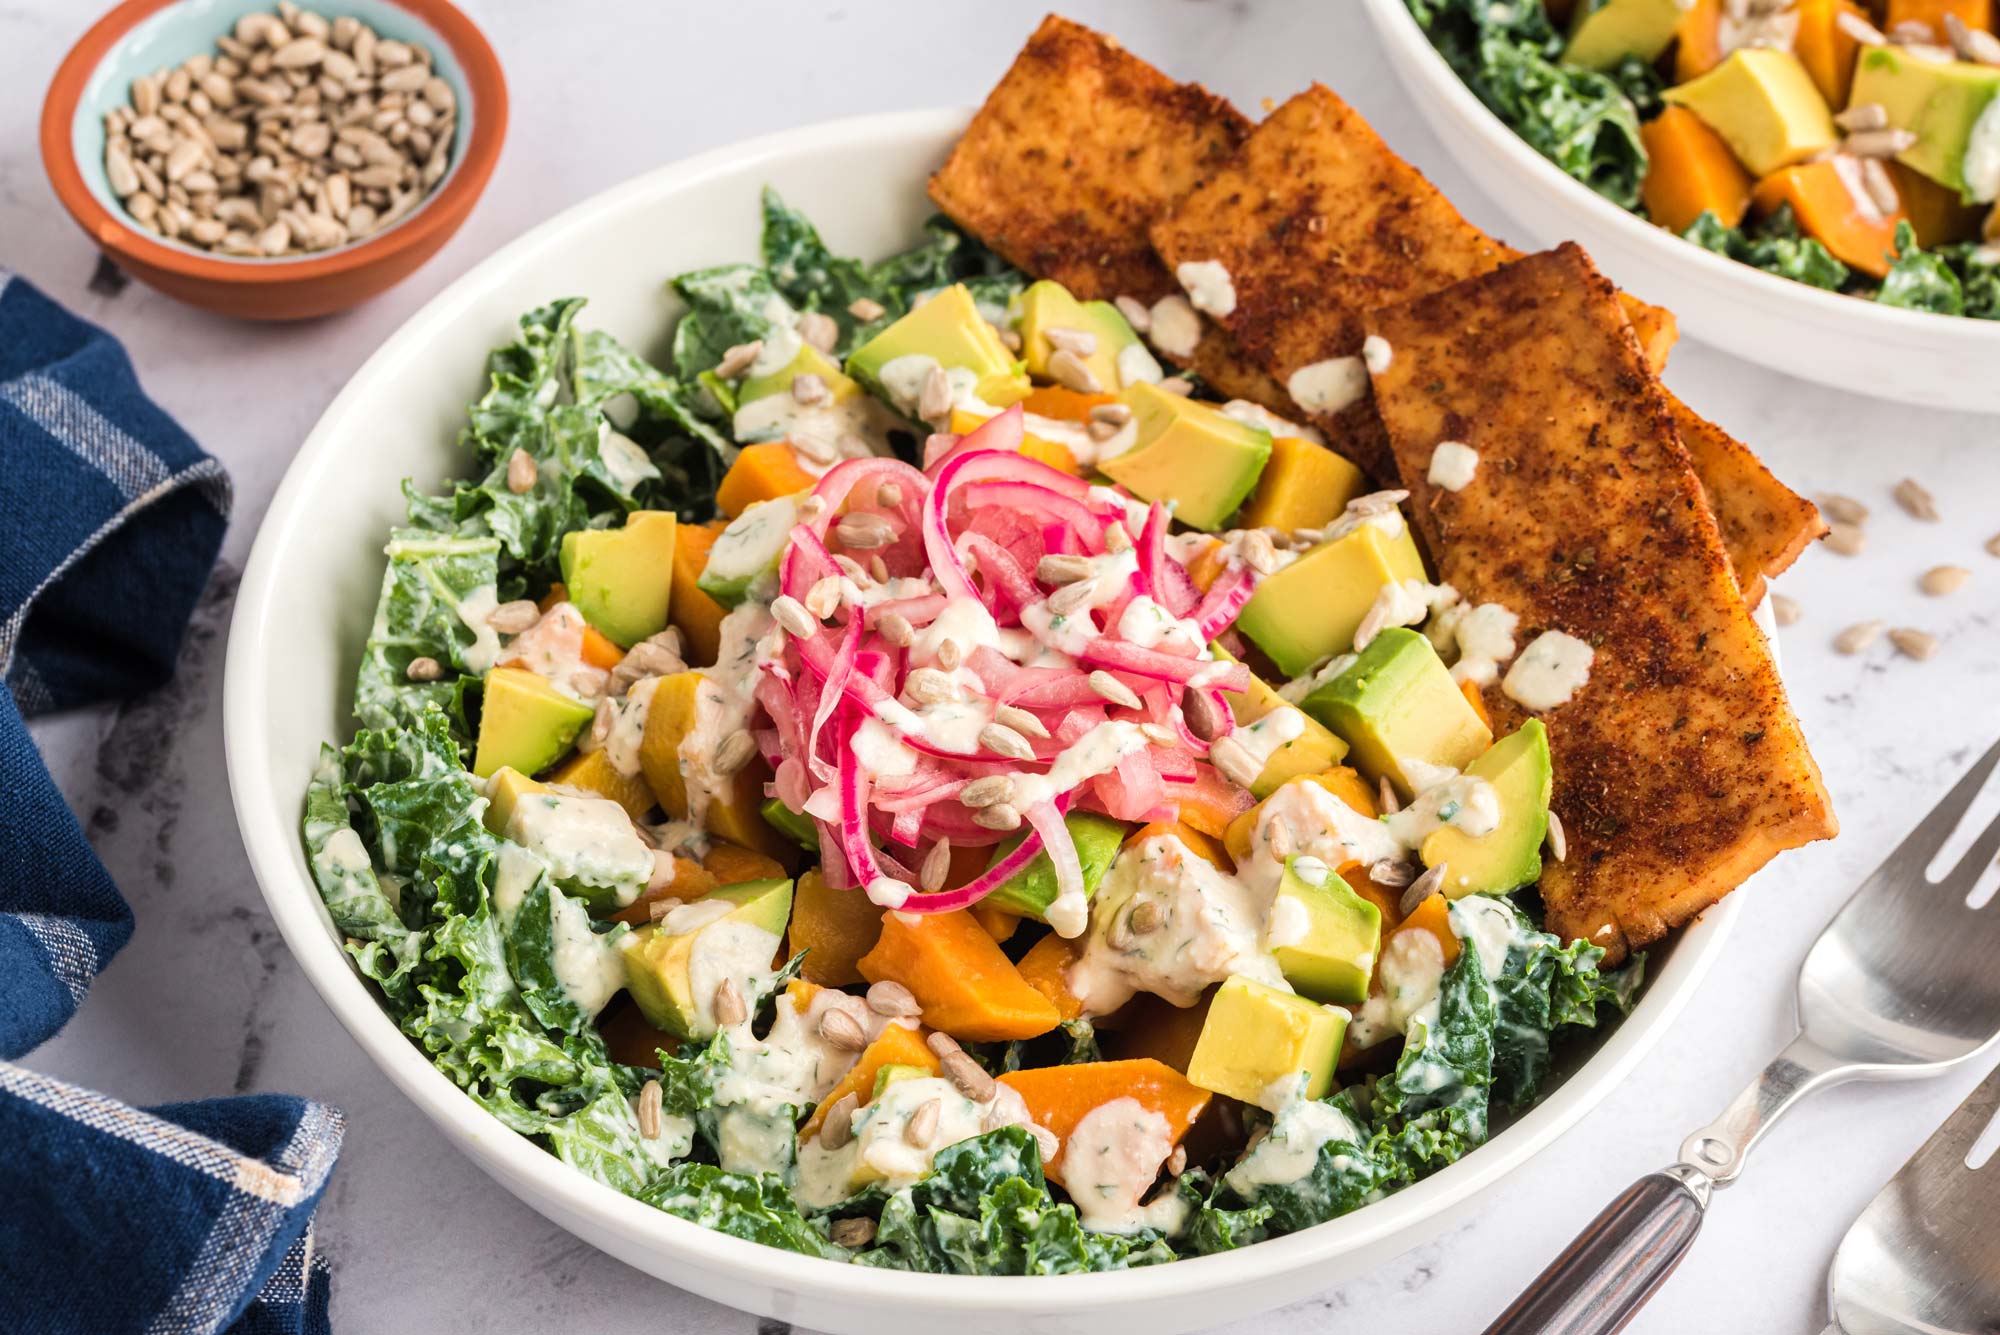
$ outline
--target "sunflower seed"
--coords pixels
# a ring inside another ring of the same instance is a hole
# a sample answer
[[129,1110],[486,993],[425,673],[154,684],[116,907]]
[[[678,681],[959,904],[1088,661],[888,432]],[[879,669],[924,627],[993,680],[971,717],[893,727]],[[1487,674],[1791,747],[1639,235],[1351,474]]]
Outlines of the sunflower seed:
[[1966,584],[1971,576],[1971,571],[1965,567],[1947,564],[1934,567],[1924,573],[1919,582],[1923,592],[1932,596],[1943,596],[1956,592]]
[[1127,916],[1132,932],[1138,935],[1145,935],[1157,930],[1164,921],[1164,916],[1158,903],[1150,898],[1135,902]]
[[822,377],[813,373],[801,373],[794,376],[790,387],[792,396],[795,402],[803,406],[811,406],[828,401],[831,397],[831,393]]
[[868,987],[865,999],[869,1008],[877,1014],[892,1018],[913,1017],[921,1013],[921,1007],[908,987],[892,980],[883,980]]
[[1296,852],[1297,842],[1295,834],[1289,822],[1282,818],[1274,818],[1267,824],[1266,839],[1271,855],[1281,862],[1290,858]]
[[892,482],[885,482],[878,485],[876,496],[877,505],[886,509],[898,507],[903,499],[903,493],[901,487]]
[[1887,44],[1887,37],[1858,13],[1847,10],[1838,10],[1835,16],[1835,25],[1849,38],[1863,46],[1881,46]]
[[874,1239],[877,1227],[874,1221],[864,1216],[854,1216],[833,1221],[828,1228],[828,1238],[837,1245],[852,1250],[867,1246]]
[[1105,942],[1111,949],[1121,952],[1129,952],[1134,942],[1129,913],[1115,916],[1105,935]]
[[871,555],[868,564],[868,570],[875,583],[886,584],[889,579],[889,573],[884,559],[880,554]]
[[1151,325],[1151,312],[1147,305],[1128,295],[1119,295],[1114,299],[1114,304],[1135,333],[1142,334],[1149,332]]
[[1258,575],[1271,575],[1277,566],[1275,549],[1270,537],[1262,531],[1252,530],[1244,533],[1237,545],[1244,560]]
[[1883,160],[1875,158],[1863,158],[1860,163],[1862,183],[1873,203],[1885,216],[1894,214],[1901,208],[1901,199],[1898,189]]
[[919,885],[926,892],[935,892],[942,888],[949,872],[952,849],[949,838],[939,837],[925,857],[919,871]]
[[985,1103],[991,1100],[996,1092],[995,1080],[969,1055],[960,1048],[941,1058],[941,1064],[944,1075],[960,1093],[973,1102]]
[[867,1035],[860,1023],[843,1008],[835,1006],[827,1009],[822,1015],[818,1025],[818,1033],[829,1045],[842,1050],[858,1052],[867,1046]]
[[795,514],[799,523],[812,523],[818,520],[825,511],[826,503],[824,499],[818,496],[810,496],[798,504]]
[[829,316],[820,312],[806,312],[799,317],[796,330],[801,340],[821,353],[831,352],[839,338],[839,330],[835,321]]
[[1165,1170],[1169,1176],[1179,1176],[1185,1169],[1187,1165],[1187,1152],[1184,1146],[1176,1145],[1165,1161]]
[[740,730],[731,733],[718,747],[711,767],[718,776],[727,777],[741,771],[757,754],[756,742],[748,731]]
[[842,586],[842,577],[837,575],[827,575],[815,582],[808,590],[802,602],[805,609],[812,617],[821,620],[831,617],[840,605]]
[[1851,133],[1841,142],[1843,151],[1860,158],[1890,158],[1905,151],[1915,144],[1917,136],[1908,130],[1893,127]]
[[1802,606],[1794,599],[1785,595],[1773,593],[1771,599],[1774,618],[1777,625],[1782,627],[1796,624],[1803,615]]
[[510,457],[506,473],[506,482],[510,492],[517,495],[525,494],[533,488],[538,476],[536,461],[525,449],[516,448]]
[[1385,776],[1378,779],[1378,810],[1383,815],[1393,814],[1401,810],[1402,804],[1391,781]]
[[522,599],[502,604],[489,614],[487,621],[489,626],[499,634],[514,635],[525,632],[539,622],[541,613],[533,601]]
[[424,682],[435,681],[441,676],[442,668],[437,659],[426,656],[420,656],[411,660],[406,669],[406,676],[413,681]]
[[1858,654],[1872,645],[1881,633],[1884,624],[1879,620],[1871,620],[1854,624],[1841,631],[1833,640],[1833,646],[1838,652],[1848,655]]
[[1058,349],[1049,356],[1047,366],[1048,375],[1059,385],[1078,393],[1093,394],[1102,392],[1103,386],[1095,373],[1085,361],[1074,352],[1067,349]]
[[741,1023],[749,1016],[745,1001],[734,980],[725,978],[715,989],[712,1004],[712,1010],[715,1023],[722,1028],[729,1028]]
[[809,638],[820,630],[819,623],[797,598],[787,595],[781,595],[771,603],[770,610],[774,618],[785,631],[799,638]]
[[1089,603],[1096,591],[1096,579],[1086,578],[1065,585],[1050,594],[1046,600],[1046,606],[1051,613],[1058,616],[1071,615]]
[[948,376],[941,366],[933,366],[926,376],[920,391],[917,405],[919,417],[927,423],[941,422],[949,413],[952,406],[952,391]]
[[1038,561],[1035,573],[1038,580],[1043,583],[1057,586],[1070,584],[1089,577],[1094,573],[1095,567],[1090,558],[1075,554],[1052,554],[1043,555]]
[[1879,103],[1864,103],[1851,106],[1835,114],[1833,118],[1837,126],[1846,132],[1857,132],[1886,128],[1889,123],[1885,107]]
[[1381,859],[1368,866],[1368,876],[1370,880],[1385,887],[1393,888],[1409,885],[1414,877],[1414,873],[1407,862],[1397,859]]
[[662,1132],[662,1117],[663,1095],[661,1081],[649,1078],[644,1084],[637,1102],[637,1119],[640,1133],[646,1140],[658,1140]]
[[911,1115],[903,1130],[903,1140],[914,1147],[927,1148],[936,1134],[942,1109],[942,1101],[934,1097],[918,1107]]
[[1012,804],[1002,802],[983,807],[974,813],[973,822],[983,828],[1005,832],[1021,828],[1022,816]]
[[1935,656],[1940,647],[1940,640],[1933,634],[1913,628],[1893,628],[1888,633],[1889,640],[1901,654],[1918,661],[1925,661]]
[[1174,730],[1164,725],[1149,721],[1139,725],[1141,734],[1152,745],[1162,747],[1174,747],[1179,745],[1181,738]]
[[1930,22],[1920,19],[1908,19],[1892,24],[1886,32],[1890,42],[1900,45],[1928,45],[1938,40],[1938,35]]
[[1104,541],[1107,551],[1114,554],[1129,550],[1134,544],[1123,522],[1115,521],[1105,529]]
[[1924,487],[1913,479],[1905,478],[1897,483],[1892,494],[1900,506],[1913,517],[1926,522],[1935,522],[1940,518],[1933,497]]
[[1857,556],[1866,548],[1866,534],[1858,525],[1836,522],[1829,525],[1829,530],[1821,540],[1822,545],[1839,555],[1848,556]]
[[1003,774],[994,774],[971,780],[959,793],[959,803],[969,808],[977,809],[1011,801],[1014,790],[1014,782],[1011,776]]
[[1050,735],[1049,729],[1036,715],[1022,708],[1011,705],[1000,705],[995,712],[995,721],[1024,736],[1039,739],[1048,739]]
[[1227,779],[1241,787],[1248,788],[1255,783],[1262,769],[1242,743],[1231,736],[1225,736],[1210,742],[1209,760]]
[[1044,331],[1044,336],[1053,349],[1072,353],[1079,358],[1086,358],[1096,353],[1098,346],[1096,334],[1067,327],[1050,327]]
[[904,693],[920,705],[930,705],[954,701],[960,698],[959,689],[944,672],[934,668],[916,668],[907,675],[904,685]]
[[1399,911],[1405,918],[1432,894],[1438,892],[1444,880],[1448,864],[1442,862],[1426,870],[1405,889],[1399,904]]
[[833,532],[836,539],[850,551],[869,551],[889,545],[898,538],[898,530],[889,520],[873,513],[859,512],[844,515],[835,525]]
[[616,707],[609,698],[598,699],[588,735],[593,748],[601,748],[608,737],[617,713]]
[[1092,423],[1108,424],[1114,427],[1121,427],[1132,420],[1132,411],[1128,405],[1121,403],[1110,403],[1095,405],[1089,412]]
[[734,379],[744,374],[763,352],[763,341],[759,339],[728,347],[715,367],[715,374],[720,378],[726,380]]
[[935,661],[946,672],[956,671],[963,660],[963,649],[959,641],[950,637],[940,639],[935,651]]
[[983,727],[978,734],[978,742],[983,749],[1011,759],[1026,761],[1034,759],[1034,750],[1027,738],[1013,728],[995,721]]
[[900,613],[889,612],[881,614],[875,621],[875,629],[892,645],[899,647],[906,647],[911,644],[914,638],[914,629],[908,619]]
[[942,1061],[951,1054],[963,1051],[960,1045],[950,1034],[940,1031],[935,1031],[925,1036],[925,1042],[930,1051]]
[[1547,822],[1544,841],[1549,849],[1551,855],[1557,863],[1565,862],[1567,850],[1566,832],[1558,813],[1552,808],[1547,811]]
[[822,1122],[818,1138],[821,1148],[829,1151],[841,1149],[852,1139],[852,1120],[860,1104],[856,1092],[850,1091],[830,1105]]
[[1162,392],[1185,397],[1192,393],[1192,382],[1184,377],[1175,376],[1162,379],[1155,387]]
[[1086,682],[1097,695],[1111,703],[1130,709],[1142,708],[1142,700],[1132,688],[1108,671],[1099,669],[1091,671]]
[[848,306],[846,311],[856,319],[865,323],[879,319],[886,314],[886,309],[878,302],[865,297],[855,299]]
[[1181,708],[1189,730],[1196,738],[1205,741],[1213,740],[1233,720],[1226,716],[1227,707],[1207,691],[1190,688],[1183,693]]

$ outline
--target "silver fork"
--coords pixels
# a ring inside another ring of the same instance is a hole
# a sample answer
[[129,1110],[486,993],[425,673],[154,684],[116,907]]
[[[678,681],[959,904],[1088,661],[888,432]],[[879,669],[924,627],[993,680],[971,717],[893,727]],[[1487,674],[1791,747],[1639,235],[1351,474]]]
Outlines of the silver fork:
[[2000,760],[1998,742],[1874,871],[1822,932],[1800,968],[1797,993],[1800,1033],[1715,1120],[1683,1141],[1680,1163],[1641,1179],[1606,1208],[1487,1331],[1487,1335],[1601,1335],[1623,1329],[1675,1267],[1695,1237],[1714,1190],[1734,1184],[1749,1153],[1778,1118],[1809,1093],[1851,1080],[1897,1080],[1933,1076],[1980,1053],[2000,1032],[2000,971],[1992,966],[2000,945],[2000,905],[1986,913],[1969,908],[1966,900],[2000,848],[2000,818],[1988,825],[1944,878],[1931,883],[1926,870],[1959,825]]

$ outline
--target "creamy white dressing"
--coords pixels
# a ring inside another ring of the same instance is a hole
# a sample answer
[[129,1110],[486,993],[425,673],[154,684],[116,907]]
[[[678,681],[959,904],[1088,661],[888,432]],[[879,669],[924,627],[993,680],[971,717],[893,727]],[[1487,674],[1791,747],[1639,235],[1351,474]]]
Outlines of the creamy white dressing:
[[551,963],[556,979],[567,996],[588,1016],[595,1017],[627,982],[622,958],[611,935],[600,935],[592,930],[592,921],[583,902],[554,889],[550,895]]
[[[928,1173],[937,1151],[1003,1125],[1028,1125],[1031,1119],[1020,1095],[1007,1085],[996,1083],[994,1097],[985,1103],[970,1100],[949,1081],[936,1076],[895,1081],[853,1114],[851,1139],[829,1151],[817,1136],[800,1147],[795,1197],[808,1209],[835,1205],[873,1182],[891,1191],[910,1185]],[[912,1137],[910,1124],[919,1110],[935,1100],[938,1111],[929,1135]]]
[[748,599],[768,603],[777,591],[777,568],[798,521],[798,509],[804,495],[793,495],[752,503],[727,525],[711,546],[703,572],[704,581],[738,587]]
[[1364,650],[1384,629],[1419,624],[1431,614],[1434,588],[1420,579],[1389,580],[1381,586],[1357,628],[1354,639],[1354,651]]
[[[773,960],[780,947],[780,936],[740,917],[725,916],[700,928],[690,948],[687,963],[690,996],[695,1012],[689,1027],[691,1038],[707,1038],[719,1030],[714,1011],[715,995],[724,981],[732,982],[747,1006],[754,1008],[756,999],[769,988]],[[724,901],[719,905],[727,916],[736,906]],[[705,901],[696,901],[684,908],[696,908]]]
[[1378,987],[1355,1013],[1347,1031],[1347,1041],[1361,1049],[1404,1034],[1411,1020],[1423,1014],[1436,1003],[1445,966],[1442,948],[1431,932],[1414,930],[1394,932],[1382,952],[1376,975]]
[[1365,527],[1373,527],[1388,538],[1401,537],[1407,530],[1407,523],[1398,506],[1408,497],[1408,491],[1395,489],[1358,496],[1349,501],[1340,516],[1322,531],[1322,545],[1347,537]]
[[1088,469],[1127,452],[1137,441],[1138,426],[1136,417],[1129,418],[1108,438],[1100,440],[1092,436],[1087,426],[1078,422],[1049,418],[1033,413],[1024,413],[1023,428],[1025,434],[1066,448],[1079,466]]
[[611,726],[601,744],[609,762],[617,772],[628,777],[641,773],[640,749],[653,698],[662,678],[655,676],[645,678],[633,684],[624,697],[612,700],[614,712]]
[[1022,810],[1053,800],[1057,795],[1074,791],[1090,780],[1113,769],[1124,756],[1145,750],[1150,744],[1136,724],[1119,721],[1108,721],[1094,726],[1056,756],[1046,774],[1019,774],[1015,776],[1015,805]]
[[1325,414],[1338,413],[1362,400],[1369,391],[1369,371],[1358,355],[1325,359],[1302,366],[1291,374],[1286,383],[1287,392],[1303,408],[1310,412]]
[[687,795],[689,823],[703,827],[709,803],[728,794],[737,776],[717,773],[714,766],[718,748],[726,738],[749,727],[755,708],[754,692],[760,664],[778,657],[782,636],[766,605],[747,601],[725,616],[720,626],[718,658],[714,667],[704,670],[695,694],[695,719],[677,752]]
[[1274,951],[1281,948],[1297,945],[1309,936],[1312,923],[1311,913],[1300,900],[1290,895],[1281,893],[1273,902],[1268,918],[1265,936],[1265,947]]
[[1473,481],[1479,462],[1477,451],[1461,442],[1445,441],[1434,447],[1426,478],[1431,485],[1453,492],[1460,491]]
[[1567,703],[1588,681],[1595,652],[1589,644],[1562,631],[1550,630],[1539,636],[1523,650],[1502,681],[1502,692],[1528,710],[1545,711]]
[[1283,861],[1271,851],[1271,830],[1276,823],[1283,822],[1289,833],[1294,854],[1312,857],[1332,867],[1359,861],[1365,865],[1402,856],[1405,846],[1382,821],[1363,815],[1318,784],[1305,779],[1285,783],[1259,806],[1248,860],[1238,867],[1238,875],[1266,902],[1275,894],[1283,876]]
[[473,644],[461,652],[467,672],[482,676],[499,661],[501,646],[498,633],[490,624],[490,617],[499,605],[495,585],[489,583],[478,586],[455,604],[453,611],[474,636]]
[[1177,280],[1195,309],[1217,319],[1229,316],[1236,308],[1236,294],[1230,273],[1220,261],[1214,260],[1184,261],[1176,266],[1175,273]]
[[1161,648],[1190,657],[1207,657],[1207,642],[1197,622],[1190,618],[1178,618],[1150,597],[1139,595],[1132,598],[1120,616],[1116,630],[1118,637],[1144,647]]
[[627,494],[632,494],[640,483],[659,478],[660,474],[642,447],[616,430],[607,418],[600,418],[599,456],[614,483]]
[[1121,348],[1115,360],[1115,364],[1121,387],[1139,383],[1157,383],[1164,378],[1163,368],[1143,343],[1135,341]]
[[565,600],[550,607],[530,628],[508,642],[504,652],[507,662],[517,663],[551,683],[559,691],[586,702],[596,699],[607,685],[610,673],[585,661],[583,648],[587,621],[575,604]]
[[1361,356],[1366,367],[1371,375],[1380,375],[1388,369],[1392,361],[1393,349],[1387,340],[1379,336],[1370,334],[1364,339]]
[[1277,689],[1280,697],[1293,704],[1299,704],[1316,689],[1341,675],[1358,660],[1358,655],[1353,653],[1343,653],[1331,657],[1308,673],[1283,684]]
[[1974,122],[1967,138],[1961,163],[1961,171],[1967,189],[1977,202],[1991,202],[2000,196],[2000,95],[1988,101]]
[[1187,298],[1177,294],[1171,294],[1157,301],[1150,309],[1150,336],[1152,344],[1174,361],[1183,362],[1192,356],[1200,341],[1202,330],[1200,319]]
[[1397,756],[1397,765],[1413,791],[1420,792],[1434,788],[1458,776],[1460,771],[1452,766],[1435,764],[1419,757]]
[[1305,734],[1307,721],[1302,712],[1291,705],[1281,705],[1272,709],[1253,723],[1238,726],[1231,735],[1245,750],[1260,771],[1281,749]]
[[518,797],[505,828],[505,837],[539,855],[558,882],[607,891],[620,907],[632,903],[651,877],[653,865],[652,851],[640,840],[627,812],[611,799],[563,792],[525,792]]
[[1331,1143],[1343,1143],[1360,1147],[1368,1137],[1342,1110],[1326,1102],[1298,1097],[1297,1082],[1292,1082],[1292,1093],[1283,1101],[1268,1131],[1224,1177],[1228,1185],[1244,1199],[1254,1199],[1262,1187],[1293,1185],[1309,1176],[1317,1164],[1323,1147]]
[[1404,848],[1417,849],[1430,834],[1442,828],[1454,828],[1471,838],[1480,838],[1493,832],[1499,825],[1500,809],[1497,793],[1488,781],[1477,776],[1455,775],[1417,794],[1413,801],[1402,810],[1383,817],[1381,821]]
[[1303,439],[1317,445],[1325,445],[1325,436],[1315,428],[1288,420],[1251,401],[1234,398],[1218,409],[1224,416],[1241,423],[1263,429],[1275,438],[1286,437]]
[[1525,940],[1520,916],[1509,904],[1495,897],[1484,895],[1470,895],[1454,901],[1450,907],[1449,922],[1455,936],[1478,951],[1483,970],[1489,979],[1498,978],[1502,972],[1511,949]]
[[884,456],[891,454],[890,433],[902,429],[902,421],[881,402],[865,394],[851,394],[840,402],[830,398],[810,405],[801,403],[787,391],[770,394],[738,406],[731,423],[733,437],[742,444],[784,440],[806,445],[793,451],[797,464],[810,475],[820,476],[850,450],[851,441],[863,441],[869,454]]
[[1499,675],[1499,663],[1513,656],[1515,649],[1514,632],[1518,624],[1518,616],[1498,603],[1483,603],[1470,607],[1459,606],[1450,609],[1440,632],[1449,634],[1457,646],[1457,656],[1450,669],[1454,680],[1482,686],[1491,684]]
[[1187,1221],[1189,1207],[1169,1183],[1150,1204],[1141,1204],[1173,1149],[1172,1127],[1164,1115],[1130,1097],[1119,1097],[1092,1109],[1079,1120],[1064,1143],[1061,1164],[1063,1182],[1085,1227],[1097,1232],[1129,1235],[1151,1227],[1170,1235],[1179,1233]]

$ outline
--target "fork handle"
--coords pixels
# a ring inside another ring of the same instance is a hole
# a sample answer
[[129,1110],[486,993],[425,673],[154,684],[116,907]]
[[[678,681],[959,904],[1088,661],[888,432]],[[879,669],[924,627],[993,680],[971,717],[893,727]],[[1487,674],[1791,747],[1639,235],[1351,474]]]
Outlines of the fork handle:
[[1710,1195],[1710,1182],[1701,1171],[1684,1164],[1640,1179],[1605,1209],[1487,1330],[1485,1335],[1605,1335],[1622,1330],[1677,1265],[1697,1235]]

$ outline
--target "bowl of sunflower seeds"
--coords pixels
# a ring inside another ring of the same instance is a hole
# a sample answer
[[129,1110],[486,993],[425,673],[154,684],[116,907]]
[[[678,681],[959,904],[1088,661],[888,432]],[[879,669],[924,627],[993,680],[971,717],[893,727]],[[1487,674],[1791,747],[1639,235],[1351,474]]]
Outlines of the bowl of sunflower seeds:
[[44,161],[60,201],[96,244],[123,270],[178,299],[228,315],[269,320],[309,318],[351,307],[394,284],[434,254],[463,222],[492,174],[507,120],[507,92],[494,51],[470,19],[444,0],[337,0],[311,8],[265,0],[126,0],[89,30],[60,66],[44,103],[40,134]]

